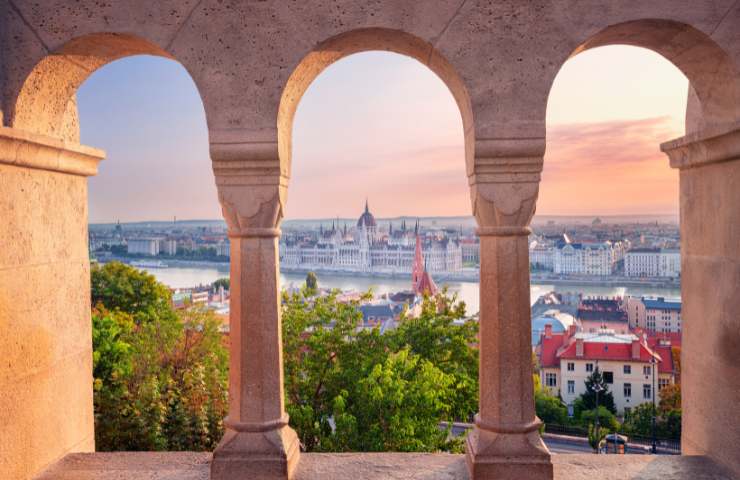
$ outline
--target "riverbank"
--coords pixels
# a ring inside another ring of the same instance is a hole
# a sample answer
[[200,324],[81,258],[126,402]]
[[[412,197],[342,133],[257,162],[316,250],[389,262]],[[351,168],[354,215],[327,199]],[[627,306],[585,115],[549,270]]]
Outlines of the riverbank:
[[[578,287],[585,286],[609,288],[617,287],[680,290],[680,279],[652,278],[645,279],[613,275],[608,277],[600,276],[563,276],[550,273],[539,273],[535,272],[530,274],[530,283],[534,285],[550,285],[566,287]],[[411,277],[409,272],[375,272],[352,271],[329,269],[316,269],[296,268],[281,266],[281,273],[293,276],[306,274],[311,270],[320,276],[335,276],[406,281]],[[177,268],[204,269],[213,269],[223,273],[224,278],[228,276],[230,264],[226,262],[165,258],[161,260],[170,267]],[[462,272],[454,273],[433,273],[434,279],[439,282],[479,283],[479,271],[475,269],[467,269]],[[126,263],[143,259],[139,257],[110,257],[99,261],[120,261]]]

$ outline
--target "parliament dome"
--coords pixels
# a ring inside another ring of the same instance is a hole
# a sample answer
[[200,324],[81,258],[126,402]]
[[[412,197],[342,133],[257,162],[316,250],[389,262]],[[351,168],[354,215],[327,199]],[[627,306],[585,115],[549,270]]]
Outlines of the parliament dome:
[[365,210],[359,218],[357,224],[357,228],[368,227],[376,227],[377,225],[375,218],[369,210],[368,203],[366,200]]

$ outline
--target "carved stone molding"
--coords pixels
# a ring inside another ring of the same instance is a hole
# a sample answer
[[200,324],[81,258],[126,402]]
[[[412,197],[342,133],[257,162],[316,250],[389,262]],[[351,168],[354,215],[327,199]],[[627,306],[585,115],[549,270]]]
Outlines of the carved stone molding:
[[671,168],[684,169],[696,168],[709,164],[731,161],[740,159],[740,122],[727,126],[710,128],[661,144],[661,150],[669,156]]
[[256,141],[254,142],[228,142],[211,144],[211,155],[218,193],[224,217],[231,237],[261,237],[280,236],[279,226],[282,219],[287,195],[288,176],[281,170],[276,141]]
[[27,168],[38,169],[80,176],[92,176],[97,174],[99,162],[105,158],[105,151],[78,144],[72,144],[62,140],[16,129],[4,127],[0,127],[0,163]]
[[526,227],[534,214],[543,162],[545,139],[541,138],[526,138],[524,139],[482,139],[476,141],[474,163],[469,180],[473,213],[483,234],[497,235],[522,234],[515,227]]

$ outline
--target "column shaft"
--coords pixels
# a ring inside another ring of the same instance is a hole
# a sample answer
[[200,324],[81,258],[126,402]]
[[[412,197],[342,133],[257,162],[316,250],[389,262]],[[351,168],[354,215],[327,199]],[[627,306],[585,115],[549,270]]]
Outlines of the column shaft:
[[509,426],[519,427],[532,423],[535,419],[531,362],[531,337],[529,269],[527,235],[515,236],[481,236],[480,241],[481,274],[480,279],[480,407],[479,420],[486,424],[504,427]]
[[278,422],[284,419],[282,344],[279,296],[279,276],[276,237],[236,237],[231,239],[231,287],[232,295],[230,301],[230,403],[229,422],[252,423]]
[[472,479],[552,479],[553,471],[549,453],[537,431],[540,423],[535,414],[533,394],[528,245],[527,241],[529,229],[525,227],[490,227],[479,230],[481,267],[480,280],[480,411],[476,418],[475,426],[467,440],[467,462]]
[[226,431],[224,437],[214,452],[211,468],[211,480],[230,480],[236,478],[244,478],[272,480],[292,478],[299,459],[299,443],[296,433],[288,425],[288,416],[284,411],[282,345],[279,286],[278,228],[246,228],[234,234],[230,234],[231,242],[230,359],[229,414],[225,421]]

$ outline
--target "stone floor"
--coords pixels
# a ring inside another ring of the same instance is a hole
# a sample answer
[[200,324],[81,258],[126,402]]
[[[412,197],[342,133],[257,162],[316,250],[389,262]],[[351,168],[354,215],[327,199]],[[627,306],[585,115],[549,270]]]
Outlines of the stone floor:
[[[366,480],[441,480],[468,479],[463,455],[442,454],[372,453],[352,453],[348,454],[302,454],[296,480]],[[172,452],[156,453],[144,452],[70,454],[40,476],[36,480],[208,480],[210,453]],[[573,480],[664,480],[668,479],[687,480],[733,480],[731,476],[703,457],[629,455],[625,456],[584,454],[580,455],[553,455],[555,478]]]

